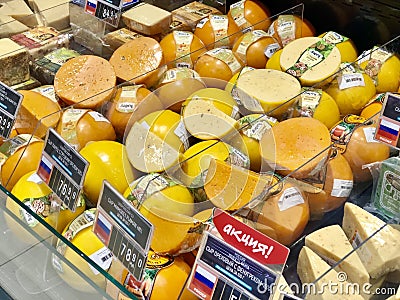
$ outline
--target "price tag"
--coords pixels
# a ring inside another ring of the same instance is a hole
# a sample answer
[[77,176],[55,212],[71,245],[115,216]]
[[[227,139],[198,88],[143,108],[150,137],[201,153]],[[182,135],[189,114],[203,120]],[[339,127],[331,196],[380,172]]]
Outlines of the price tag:
[[3,138],[8,139],[10,135],[16,119],[17,114],[23,98],[23,96],[8,86],[4,84],[0,80],[0,134]]
[[390,93],[386,93],[384,100],[380,117],[376,128],[375,135],[375,139],[379,141],[387,144],[395,148],[400,149],[400,142],[399,138],[400,126],[400,96]]
[[150,248],[150,243],[154,230],[154,226],[131,204],[114,188],[105,180],[103,186],[98,203],[96,217],[94,224],[93,231],[98,237],[122,263],[135,278],[141,281],[146,264],[147,258],[147,254]]
[[229,299],[268,299],[275,291],[274,287],[282,272],[289,253],[289,249],[220,210],[216,209],[214,213],[213,222],[215,227],[205,234],[189,279],[188,288],[199,297],[204,300]]
[[47,133],[44,149],[42,155],[37,172],[39,176],[71,211],[75,211],[77,205],[79,200],[82,187],[88,166],[88,162],[68,143],[57,133],[54,129],[50,128]]

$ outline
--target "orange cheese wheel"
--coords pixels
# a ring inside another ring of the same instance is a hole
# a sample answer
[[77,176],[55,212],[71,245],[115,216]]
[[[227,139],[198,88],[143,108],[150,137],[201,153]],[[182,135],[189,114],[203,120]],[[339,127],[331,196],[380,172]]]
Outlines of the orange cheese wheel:
[[[191,68],[198,57],[203,53],[207,51],[202,41],[195,35],[191,32],[187,31],[173,31],[167,35],[160,41],[160,45],[162,49],[165,58],[165,62],[168,66],[168,68],[181,67],[183,66]],[[182,58],[178,60],[178,58]]]
[[279,49],[280,47],[275,38],[268,35],[263,31],[257,30],[248,32],[243,35],[237,40],[233,46],[232,50],[243,62],[247,66],[255,68],[264,68],[270,56],[271,57],[275,50]]
[[321,161],[326,158],[326,154],[320,154],[331,145],[331,139],[330,134],[326,126],[319,120],[312,118],[295,117],[281,122],[277,124],[265,132],[260,141],[260,152],[264,163],[276,168],[276,171],[283,175],[287,175],[291,172],[297,170],[292,176],[296,178],[304,178],[308,176],[310,172],[314,170]]
[[[106,140],[116,140],[116,134],[114,129],[110,121],[97,112],[92,110],[80,110],[83,114],[76,123],[72,131],[65,131],[65,128],[69,125],[71,121],[68,117],[69,113],[77,110],[73,109],[68,109],[63,111],[63,115],[56,129],[57,132],[62,136],[69,142],[70,142],[67,137],[69,136],[69,132],[73,132],[72,134],[76,135],[76,143],[74,145],[78,151],[84,147],[88,142]],[[67,132],[65,137],[63,136],[64,132]]]
[[209,16],[201,20],[197,25],[194,31],[194,35],[195,35],[203,42],[207,49],[211,49],[219,47],[227,47],[231,48],[237,39],[241,34],[239,28],[233,20],[228,18],[226,15],[209,15]]
[[62,65],[55,75],[54,82],[54,88],[57,96],[67,104],[82,108],[94,108],[109,100],[113,92],[113,89],[116,83],[116,75],[112,65],[106,60],[98,56],[92,55],[82,55],[71,59]]
[[200,56],[197,60],[194,66],[194,70],[202,77],[206,77],[220,79],[220,80],[229,81],[235,73],[237,73],[243,66],[242,62],[233,54],[231,50],[227,49],[220,48],[216,48],[205,53]]
[[120,81],[130,81],[136,84],[144,84],[148,88],[153,86],[158,80],[162,72],[162,68],[159,67],[164,64],[164,58],[161,46],[155,39],[148,37],[140,37],[138,38],[126,43],[120,47],[114,52],[109,61],[114,68],[117,76]]
[[105,117],[110,121],[114,128],[118,139],[122,140],[125,132],[126,127],[133,113],[136,109],[139,104],[152,92],[143,86],[139,85],[119,86],[116,92],[111,101],[107,104],[106,108]]
[[33,134],[41,138],[45,136],[48,128],[54,128],[57,124],[60,118],[61,113],[59,104],[44,96],[37,92],[28,90],[19,90],[18,92],[22,94],[24,98],[21,104],[14,127],[19,134]]
[[267,30],[271,23],[270,17],[271,15],[269,9],[259,1],[248,0],[240,1],[236,4],[232,4],[228,13],[228,17],[235,20],[236,24],[242,29],[248,28],[250,25],[254,29]]

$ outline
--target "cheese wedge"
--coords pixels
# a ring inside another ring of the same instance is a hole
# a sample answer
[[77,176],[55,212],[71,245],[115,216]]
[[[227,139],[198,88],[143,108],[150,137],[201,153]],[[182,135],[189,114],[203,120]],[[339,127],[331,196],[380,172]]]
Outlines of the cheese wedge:
[[194,136],[203,140],[216,139],[220,139],[229,134],[234,134],[237,124],[236,120],[231,117],[220,110],[214,105],[213,101],[202,99],[193,99],[188,101],[184,107],[182,112],[183,120],[187,130]]
[[[304,86],[310,86],[325,80],[339,70],[341,60],[341,56],[340,52],[336,46],[332,46],[331,50],[324,53],[321,50],[317,51],[313,50],[308,52],[307,50],[314,47],[316,43],[321,41],[323,39],[316,37],[304,37],[294,40],[286,45],[282,51],[280,58],[280,64],[282,69],[286,72],[290,69],[295,68],[294,72]],[[305,55],[306,51],[312,55]],[[307,69],[300,69],[304,66]]]
[[[342,227],[348,238],[354,247],[359,247],[357,252],[361,260],[372,278],[378,278],[390,272],[400,269],[400,232],[391,227],[386,225],[383,221],[356,205],[351,203],[345,203],[344,214]],[[369,237],[371,237],[367,242],[360,247],[360,244]]]
[[266,176],[262,176],[254,172],[228,163],[220,160],[211,159],[206,178],[204,189],[210,201],[216,206],[225,210],[235,210],[245,206],[252,200],[262,195],[264,190],[271,184],[271,178]]
[[[310,283],[314,283],[307,294],[306,299],[347,299],[351,300],[356,299],[364,299],[359,295],[354,295],[350,294],[352,288],[345,288],[350,284],[345,280],[341,280],[338,272],[333,269],[322,259],[308,247],[304,246],[301,250],[298,259],[297,272],[300,279],[303,284]],[[338,291],[336,294],[330,292],[329,286],[336,287]],[[328,271],[330,271],[324,275],[323,274]]]
[[161,172],[179,163],[181,156],[180,152],[169,145],[166,142],[141,124],[137,122],[135,122],[126,137],[125,143],[127,150],[127,155],[129,160],[133,167],[140,171],[148,173],[155,172]]
[[55,75],[54,82],[55,91],[58,97],[62,99],[65,103],[73,105],[80,108],[95,108],[111,98],[116,82],[116,74],[111,64],[106,60],[98,56],[92,55],[82,55],[71,59],[62,65]]
[[13,85],[18,84],[25,81],[29,79],[29,58],[27,50],[10,39],[8,38],[0,39],[0,81],[7,85]]
[[[332,225],[318,230],[307,235],[305,239],[305,245],[316,253],[329,264],[332,263],[336,263],[350,253],[353,249],[344,232],[339,225]],[[346,273],[350,281],[362,285],[369,282],[370,277],[367,271],[356,252],[354,252],[341,262],[335,269],[338,272],[342,271]]]

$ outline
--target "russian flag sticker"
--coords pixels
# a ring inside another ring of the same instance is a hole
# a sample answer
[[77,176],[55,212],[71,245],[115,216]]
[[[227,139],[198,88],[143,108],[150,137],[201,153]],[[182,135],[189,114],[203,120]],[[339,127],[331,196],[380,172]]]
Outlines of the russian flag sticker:
[[97,221],[95,224],[94,228],[94,232],[104,244],[108,245],[111,233],[112,228],[112,224],[109,221],[104,215],[99,212],[98,214]]
[[200,296],[201,296],[202,299],[210,299],[213,293],[214,288],[217,281],[217,276],[211,272],[207,269],[198,264],[195,266],[195,270],[192,279],[190,283],[190,289]]
[[41,158],[41,159],[37,173],[42,180],[46,183],[48,184],[53,166],[53,165],[43,154]]
[[379,123],[378,129],[377,129],[375,138],[380,141],[384,142],[391,145],[392,146],[396,146],[399,134],[400,129],[400,125],[382,118]]

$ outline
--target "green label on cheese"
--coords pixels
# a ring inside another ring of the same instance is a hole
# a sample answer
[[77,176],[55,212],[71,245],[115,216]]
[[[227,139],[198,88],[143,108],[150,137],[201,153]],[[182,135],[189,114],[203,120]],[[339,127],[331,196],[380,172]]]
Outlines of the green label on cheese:
[[296,77],[300,77],[309,69],[321,63],[324,59],[328,57],[332,50],[335,46],[321,39],[321,40],[307,48],[302,54],[295,64],[286,71],[288,73]]
[[297,103],[295,110],[296,110],[296,115],[304,117],[313,117],[314,114],[316,109],[319,104],[322,97],[322,90],[320,89],[306,88],[302,88],[302,93],[300,94],[300,98],[298,102]]
[[366,66],[365,67],[364,72],[372,78],[376,86],[377,84],[378,86],[378,75],[384,62],[388,59],[394,54],[376,46],[370,51],[370,58]]

